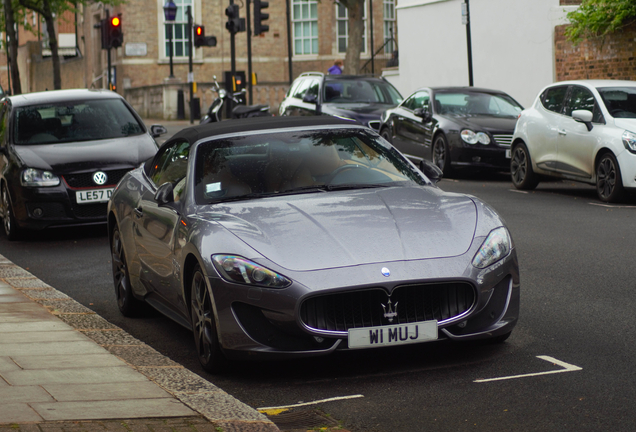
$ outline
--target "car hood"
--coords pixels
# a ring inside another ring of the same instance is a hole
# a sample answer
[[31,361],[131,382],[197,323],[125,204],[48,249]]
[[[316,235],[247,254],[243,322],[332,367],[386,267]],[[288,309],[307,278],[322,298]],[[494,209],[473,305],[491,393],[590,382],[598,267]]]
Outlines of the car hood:
[[445,193],[435,187],[402,187],[394,188],[306,194],[222,204],[223,214],[219,215],[220,206],[209,206],[201,216],[207,219],[212,218],[267,259],[286,269],[302,271],[394,261],[438,258],[462,255],[469,249],[475,233],[477,214],[475,203],[467,196]]
[[136,136],[103,140],[54,144],[32,145],[15,145],[14,149],[24,164],[28,167],[52,171],[59,174],[104,168],[122,168],[135,167],[155,154],[158,149],[153,139],[149,135],[143,134]]
[[469,128],[478,129],[482,131],[497,132],[501,132],[508,131],[511,135],[513,132],[518,118],[506,118],[484,115],[450,115],[446,114],[441,116],[453,121],[463,128]]
[[636,119],[628,118],[614,118],[614,122],[616,126],[617,127],[623,129],[629,130],[631,132],[636,133]]

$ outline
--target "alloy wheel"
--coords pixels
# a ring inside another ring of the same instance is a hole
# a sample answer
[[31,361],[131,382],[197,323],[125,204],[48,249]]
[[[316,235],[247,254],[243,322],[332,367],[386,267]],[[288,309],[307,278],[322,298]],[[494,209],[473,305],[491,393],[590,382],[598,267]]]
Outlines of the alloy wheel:
[[119,230],[115,229],[112,240],[112,256],[113,276],[115,287],[118,306],[120,310],[123,313],[129,309],[130,295],[131,297],[130,286],[128,277],[126,260]]
[[193,329],[197,351],[200,361],[203,366],[210,365],[213,361],[216,343],[215,326],[213,321],[214,317],[210,297],[204,277],[200,271],[196,271],[193,279],[191,296]]
[[517,185],[522,183],[526,177],[528,166],[528,159],[526,153],[522,147],[516,147],[512,156],[511,163],[511,173],[513,181]]
[[438,166],[444,172],[446,161],[446,154],[445,143],[442,138],[436,138],[433,151],[433,160],[434,164]]
[[597,192],[600,199],[605,202],[617,202],[621,200],[623,193],[623,189],[620,170],[614,156],[610,153],[606,153],[601,158],[597,166],[596,174],[597,176]]
[[10,236],[12,231],[11,214],[11,207],[6,186],[2,186],[2,201],[3,223],[4,229],[7,236]]

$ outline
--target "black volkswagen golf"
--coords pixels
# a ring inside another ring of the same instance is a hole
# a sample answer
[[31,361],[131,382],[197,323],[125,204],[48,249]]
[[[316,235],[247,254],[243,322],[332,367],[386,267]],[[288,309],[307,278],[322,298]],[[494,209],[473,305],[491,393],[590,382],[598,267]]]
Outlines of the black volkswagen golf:
[[107,202],[114,188],[124,174],[153,156],[158,149],[154,138],[167,131],[161,125],[152,125],[150,133],[136,112],[122,97],[112,91],[79,89],[40,92],[2,98],[0,110],[0,209],[5,232],[9,240],[15,240],[23,229],[41,229],[49,227],[105,223]]

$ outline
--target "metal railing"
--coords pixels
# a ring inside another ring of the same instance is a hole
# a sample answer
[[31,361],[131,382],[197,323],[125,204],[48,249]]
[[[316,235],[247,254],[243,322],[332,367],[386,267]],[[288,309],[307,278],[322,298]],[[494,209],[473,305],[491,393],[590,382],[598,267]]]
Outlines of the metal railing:
[[[385,41],[385,42],[379,49],[374,52],[369,60],[360,68],[359,73],[362,74],[375,74],[377,70],[388,67],[394,67],[399,65],[399,60],[397,48],[397,41],[391,37]],[[387,51],[387,47],[392,50],[391,52]]]

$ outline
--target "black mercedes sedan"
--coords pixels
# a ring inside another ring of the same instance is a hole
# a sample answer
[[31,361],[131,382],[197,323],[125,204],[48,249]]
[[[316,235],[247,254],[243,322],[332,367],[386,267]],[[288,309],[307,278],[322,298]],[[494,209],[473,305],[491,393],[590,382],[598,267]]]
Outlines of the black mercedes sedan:
[[408,157],[415,160],[432,160],[447,176],[453,168],[466,166],[492,169],[510,170],[510,145],[517,119],[523,108],[517,101],[502,91],[470,87],[441,87],[439,88],[421,88],[412,94],[396,108],[385,111],[381,118],[380,134]]
[[318,72],[308,72],[300,75],[292,84],[279,108],[279,115],[284,116],[302,116],[325,115],[347,118],[378,131],[380,124],[380,117],[384,111],[399,104],[403,99],[398,90],[385,79],[381,77],[350,75],[328,75]]
[[149,132],[135,110],[118,94],[105,90],[76,89],[40,92],[7,97],[0,102],[0,211],[5,232],[9,240],[15,240],[23,229],[42,229],[50,227],[105,223],[107,202],[115,187],[124,174],[153,156],[158,148],[154,138],[166,132],[165,128],[155,124]]

